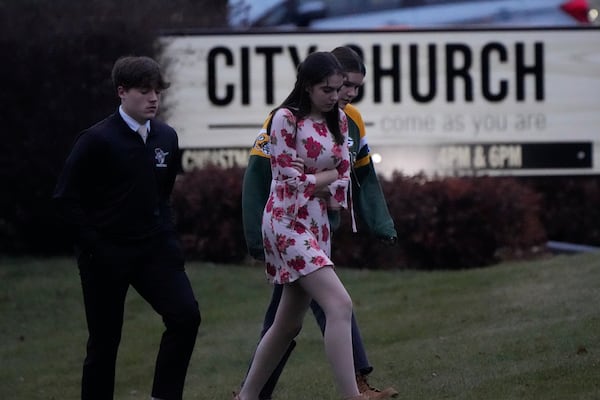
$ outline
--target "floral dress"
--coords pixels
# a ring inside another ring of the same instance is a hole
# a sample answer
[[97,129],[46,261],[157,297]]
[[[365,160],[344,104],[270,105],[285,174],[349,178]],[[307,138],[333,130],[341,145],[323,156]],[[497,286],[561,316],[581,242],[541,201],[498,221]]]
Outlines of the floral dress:
[[[320,122],[307,118],[296,121],[296,117],[287,108],[281,108],[274,115],[271,126],[270,137],[272,179],[269,198],[263,214],[262,227],[265,255],[267,280],[279,284],[292,282],[324,266],[333,266],[330,256],[330,229],[327,211],[330,202],[335,202],[346,209],[348,205],[348,186],[350,181],[349,170],[350,163],[348,147],[348,126],[345,114],[340,109],[340,129],[344,137],[344,143],[340,145],[336,144],[324,121]],[[328,186],[331,198],[329,202],[321,197],[315,197],[315,178],[314,173],[335,168],[338,172],[338,179]],[[305,172],[301,174],[291,166],[291,161],[298,157],[304,160]]]

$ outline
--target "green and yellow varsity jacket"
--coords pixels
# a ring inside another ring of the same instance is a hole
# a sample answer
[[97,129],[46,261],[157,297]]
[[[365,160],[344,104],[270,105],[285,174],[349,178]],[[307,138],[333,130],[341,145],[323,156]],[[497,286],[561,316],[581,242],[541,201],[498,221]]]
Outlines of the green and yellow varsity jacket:
[[[365,134],[365,127],[360,112],[349,103],[344,110],[348,118],[350,155],[353,162],[351,178],[352,182],[352,200],[354,204],[354,210],[358,215],[360,220],[366,224],[369,232],[379,238],[389,241],[395,241],[397,236],[393,221],[391,217],[376,173],[370,156]],[[261,229],[264,207],[268,199],[272,177],[271,172],[269,134],[267,130],[271,116],[269,116],[265,122],[250,152],[249,160],[243,180],[242,195],[242,206],[244,234],[249,253],[252,257],[260,260],[264,260],[262,234]],[[332,231],[339,226],[339,212],[329,213]]]

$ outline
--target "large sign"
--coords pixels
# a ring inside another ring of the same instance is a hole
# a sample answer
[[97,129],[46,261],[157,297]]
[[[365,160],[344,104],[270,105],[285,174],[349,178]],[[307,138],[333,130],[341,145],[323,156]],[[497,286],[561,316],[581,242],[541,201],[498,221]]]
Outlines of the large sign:
[[240,33],[202,33],[186,35],[166,35],[161,38],[162,57],[171,85],[164,98],[166,118],[178,131],[184,152],[183,165],[188,169],[208,161],[224,164],[243,163],[266,115],[284,99],[293,87],[297,65],[312,51],[330,51],[337,46],[350,45],[363,57],[367,70],[364,88],[355,102],[363,116],[372,153],[380,163],[377,168],[380,173],[425,171],[446,174],[598,174],[600,170],[600,29],[531,29],[525,30],[306,32]]

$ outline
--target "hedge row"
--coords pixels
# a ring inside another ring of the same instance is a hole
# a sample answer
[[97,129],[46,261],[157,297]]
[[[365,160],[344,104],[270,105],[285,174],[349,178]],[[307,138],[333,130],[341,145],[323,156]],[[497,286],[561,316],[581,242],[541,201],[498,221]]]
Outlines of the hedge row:
[[240,168],[231,168],[226,170],[215,166],[209,166],[187,173],[179,178],[174,189],[172,201],[175,212],[178,230],[188,257],[193,259],[223,263],[235,263],[244,260],[247,253],[243,234],[241,196],[241,185],[244,171]]
[[510,178],[452,178],[429,180],[422,176],[412,177],[396,174],[389,180],[382,180],[382,185],[398,234],[399,243],[394,247],[387,248],[371,238],[364,239],[364,233],[352,236],[348,222],[334,237],[335,260],[345,265],[372,268],[391,268],[406,267],[424,269],[450,269],[475,267],[489,265],[508,257],[519,257],[539,252],[546,241],[545,231],[540,218],[540,196],[527,187]]
[[[532,178],[527,179],[486,177],[452,178],[429,180],[422,176],[406,176],[397,174],[388,179],[382,179],[381,183],[400,238],[396,246],[386,247],[368,234],[359,222],[359,234],[351,233],[349,214],[345,213],[340,229],[334,233],[334,260],[341,265],[360,268],[391,268],[448,269],[487,266],[506,259],[527,257],[542,252],[547,238],[589,244],[598,238],[600,215],[595,206],[600,198],[600,188],[596,177]],[[210,166],[183,175],[176,184],[174,200],[178,228],[182,236],[188,257],[192,259],[219,262],[241,262],[247,257],[241,222],[241,184],[243,169],[238,167],[226,169]],[[581,202],[582,194],[587,198]]]

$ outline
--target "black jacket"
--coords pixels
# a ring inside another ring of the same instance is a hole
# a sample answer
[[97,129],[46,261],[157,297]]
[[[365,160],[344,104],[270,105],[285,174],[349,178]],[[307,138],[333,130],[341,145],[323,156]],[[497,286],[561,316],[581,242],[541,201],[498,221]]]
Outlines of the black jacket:
[[130,242],[150,237],[167,230],[173,230],[172,214],[169,199],[180,164],[177,134],[172,127],[153,119],[146,145],[139,135],[130,129],[118,112],[82,132],[77,139],[60,175],[53,197],[60,215],[69,226],[75,242],[82,248],[93,247],[98,240],[121,242]]

